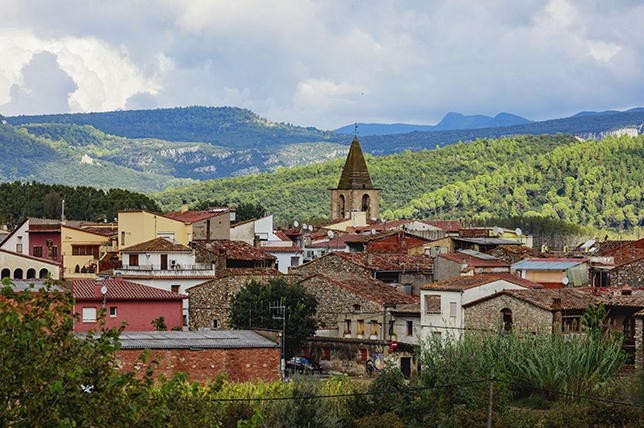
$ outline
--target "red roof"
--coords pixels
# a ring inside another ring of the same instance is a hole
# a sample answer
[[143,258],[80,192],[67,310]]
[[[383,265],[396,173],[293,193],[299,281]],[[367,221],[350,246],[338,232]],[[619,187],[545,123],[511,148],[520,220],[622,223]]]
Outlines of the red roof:
[[173,242],[165,238],[160,237],[152,240],[131,246],[121,250],[123,252],[174,252],[172,253],[181,252],[193,252],[190,248],[178,243]]
[[334,238],[330,239],[326,238],[326,239],[320,242],[313,243],[306,246],[307,249],[312,248],[326,248],[327,246],[333,248],[344,248],[346,245],[346,243],[361,235],[355,234],[343,234],[341,235],[336,233]]
[[537,283],[519,277],[508,273],[506,274],[487,274],[472,276],[468,276],[458,277],[434,283],[427,284],[422,286],[421,289],[441,290],[452,291],[460,291],[476,287],[496,281],[503,280],[513,283],[517,285],[529,288],[537,289],[543,288],[543,286]]
[[504,267],[509,268],[510,264],[507,263],[500,260],[488,260],[482,259],[462,253],[440,253],[439,257],[458,263],[462,263],[464,259],[468,266],[473,267]]
[[411,272],[418,271],[429,271],[433,272],[433,259],[428,255],[409,255],[401,253],[387,252],[375,252],[371,253],[361,252],[353,252],[349,253],[343,252],[334,252],[327,255],[335,255],[341,257],[347,261],[360,265],[368,269],[379,271],[407,271]]
[[274,260],[276,257],[243,241],[225,240],[213,240],[205,244],[199,244],[193,243],[194,247],[199,247],[203,249],[209,247],[216,254],[226,255],[224,256],[230,260],[255,260],[259,261],[268,260]]
[[[583,310],[587,308],[588,304],[597,303],[599,299],[578,289],[568,288],[559,290],[547,289],[537,290],[533,289],[513,290],[504,290],[489,296],[484,297],[475,301],[463,304],[463,307],[471,306],[483,301],[505,294],[550,311],[557,310]],[[557,298],[560,303],[555,303]]]
[[366,276],[360,276],[347,273],[333,273],[321,274],[314,275],[321,277],[353,292],[380,304],[411,304],[417,302],[419,298],[418,296],[400,294],[394,287],[376,279]]
[[124,280],[104,280],[100,281],[89,279],[72,280],[72,291],[73,295],[76,300],[103,300],[104,297],[100,290],[104,285],[107,289],[107,299],[118,300],[182,300],[188,297],[185,295]]
[[422,220],[423,223],[436,227],[443,230],[447,232],[457,232],[463,228],[459,221],[455,220]]

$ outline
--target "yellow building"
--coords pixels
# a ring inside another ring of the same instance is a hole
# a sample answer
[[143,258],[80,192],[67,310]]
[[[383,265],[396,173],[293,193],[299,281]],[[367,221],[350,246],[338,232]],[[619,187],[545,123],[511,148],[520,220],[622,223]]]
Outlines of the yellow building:
[[88,278],[95,277],[100,270],[104,269],[101,265],[100,261],[105,259],[108,254],[117,253],[116,241],[115,237],[117,229],[113,226],[109,227],[94,227],[90,226],[79,228],[65,224],[61,224],[61,250],[63,270],[63,274],[65,278]]
[[166,216],[145,210],[125,210],[118,212],[118,247],[121,249],[129,247],[161,237],[168,238],[187,247],[189,242],[193,240],[193,232],[192,223],[176,220]]

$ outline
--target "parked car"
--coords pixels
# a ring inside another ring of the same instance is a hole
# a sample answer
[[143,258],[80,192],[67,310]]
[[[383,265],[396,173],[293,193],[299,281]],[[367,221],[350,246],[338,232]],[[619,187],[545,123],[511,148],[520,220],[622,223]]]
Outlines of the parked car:
[[305,357],[294,357],[286,362],[286,371],[291,374],[295,373],[306,374],[317,374],[322,373],[322,367],[317,363],[312,361]]

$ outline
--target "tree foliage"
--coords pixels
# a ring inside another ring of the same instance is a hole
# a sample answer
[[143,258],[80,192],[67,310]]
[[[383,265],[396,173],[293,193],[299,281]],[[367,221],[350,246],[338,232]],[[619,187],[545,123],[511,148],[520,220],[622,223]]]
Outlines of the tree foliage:
[[271,279],[266,283],[253,279],[246,283],[239,292],[231,298],[231,304],[230,315],[232,328],[243,329],[262,328],[282,330],[283,326],[283,320],[279,319],[282,315],[275,306],[284,306],[286,319],[286,357],[290,358],[302,350],[307,339],[315,334],[317,325],[314,317],[318,303],[315,297],[298,284],[291,284],[281,277],[276,277]]

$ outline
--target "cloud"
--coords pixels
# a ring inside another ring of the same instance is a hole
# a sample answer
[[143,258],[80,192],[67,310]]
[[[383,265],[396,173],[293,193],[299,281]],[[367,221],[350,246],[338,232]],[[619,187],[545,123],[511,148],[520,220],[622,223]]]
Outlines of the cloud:
[[0,59],[0,104],[10,103],[11,87],[24,85],[23,68],[36,53],[49,52],[56,56],[58,66],[78,87],[68,95],[70,111],[86,111],[195,105],[230,105],[248,108],[270,120],[331,129],[356,121],[426,123],[437,123],[447,111],[494,115],[504,110],[536,120],[560,117],[582,111],[639,106],[644,95],[643,57],[644,33],[639,29],[644,18],[644,5],[637,1],[587,3],[580,0],[541,0],[509,1],[439,0],[430,2],[285,0],[273,3],[262,0],[222,0],[103,2],[86,2],[78,0],[32,1],[7,0],[7,6],[0,11]]

